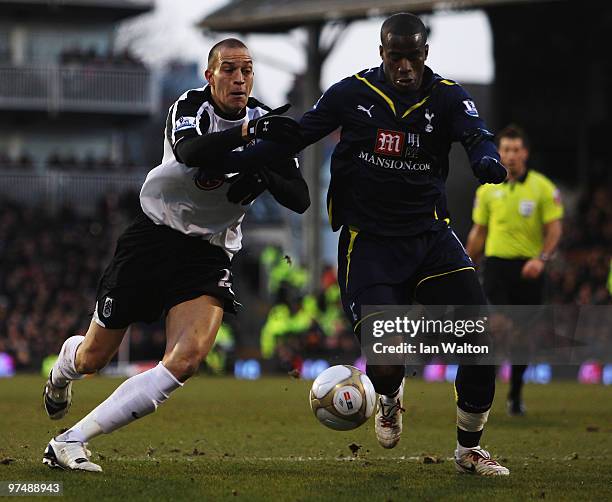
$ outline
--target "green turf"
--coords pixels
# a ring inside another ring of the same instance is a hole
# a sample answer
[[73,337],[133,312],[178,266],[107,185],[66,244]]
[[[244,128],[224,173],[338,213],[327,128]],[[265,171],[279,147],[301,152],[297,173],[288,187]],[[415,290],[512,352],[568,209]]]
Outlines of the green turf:
[[[157,412],[117,432],[92,440],[93,460],[104,466],[103,474],[79,473],[50,470],[40,462],[47,441],[60,427],[68,427],[109,394],[121,380],[95,377],[75,384],[75,399],[70,415],[59,423],[47,420],[41,405],[42,378],[24,376],[0,382],[0,461],[9,457],[16,461],[0,465],[0,480],[34,481],[51,480],[64,481],[64,500],[271,500],[275,501],[324,500],[520,500],[612,500],[612,388],[561,383],[544,386],[530,385],[525,389],[529,416],[511,419],[505,415],[503,399],[507,387],[498,385],[498,396],[483,443],[512,470],[509,478],[490,479],[456,475],[450,457],[455,442],[453,387],[447,384],[427,384],[411,378],[407,385],[403,437],[397,448],[387,451],[377,446],[371,421],[352,432],[334,432],[316,423],[307,403],[309,382],[280,378],[249,382],[223,378],[194,378]],[[347,445],[352,443],[362,446],[355,458]],[[423,463],[424,455],[440,459],[441,463]]]

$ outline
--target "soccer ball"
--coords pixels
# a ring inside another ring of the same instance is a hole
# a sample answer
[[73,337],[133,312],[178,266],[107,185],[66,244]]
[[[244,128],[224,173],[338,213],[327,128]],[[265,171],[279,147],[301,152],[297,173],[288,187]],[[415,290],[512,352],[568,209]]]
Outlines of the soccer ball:
[[375,406],[376,394],[371,380],[357,368],[347,365],[337,365],[324,370],[314,381],[310,393],[310,405],[317,419],[324,425],[335,430],[349,430],[354,429],[365,423],[372,414]]

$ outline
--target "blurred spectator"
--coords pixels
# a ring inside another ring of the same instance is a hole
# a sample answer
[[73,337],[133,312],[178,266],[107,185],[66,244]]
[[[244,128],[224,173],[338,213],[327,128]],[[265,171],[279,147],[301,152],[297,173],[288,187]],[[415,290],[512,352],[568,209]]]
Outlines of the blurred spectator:
[[63,51],[59,57],[59,62],[63,65],[93,66],[110,68],[135,69],[139,69],[144,68],[143,63],[139,60],[127,49],[119,53],[111,53],[101,54],[94,48],[71,47]]
[[17,169],[29,170],[33,168],[34,164],[33,159],[27,153],[23,153],[17,157],[13,157],[9,156],[6,152],[2,151],[0,154],[0,168]]
[[340,301],[340,296],[334,268],[329,266],[325,267],[320,283],[322,287],[316,296],[303,294],[303,290],[308,280],[307,272],[289,260],[277,248],[269,247],[263,251],[261,259],[268,276],[268,292],[274,300],[260,334],[260,344],[262,357],[269,360],[273,369],[285,371],[296,370],[300,371],[304,358],[322,358],[347,362],[352,362],[359,357],[360,351],[349,324],[346,322]]
[[18,166],[19,167],[23,169],[29,169],[33,167],[33,161],[31,157],[26,153],[22,153],[19,157],[16,162]]
[[[122,160],[114,160],[109,155],[95,156],[90,150],[80,159],[74,152],[60,153],[55,151],[47,156],[41,164],[46,168],[54,171],[73,172],[98,172],[102,173],[106,172],[129,173],[145,170],[149,170],[150,166],[137,165],[131,157],[127,157]],[[0,151],[0,170],[5,169],[28,171],[33,170],[35,163],[31,156],[25,152],[16,157],[9,156],[6,152]]]
[[4,151],[0,151],[0,167],[8,167],[12,164],[12,160],[8,154]]
[[[143,166],[137,166],[135,162],[129,157],[122,161],[113,160],[109,155],[105,155],[96,157],[90,150],[82,158],[78,158],[74,153],[61,154],[54,152],[48,156],[45,162],[46,167],[53,170],[64,171],[98,172],[102,173],[109,172],[125,173],[134,172],[143,168]],[[150,167],[144,167],[148,170]]]
[[549,294],[553,303],[567,303],[603,305],[611,302],[610,292],[607,287],[607,282],[610,272],[610,265],[612,257],[612,186],[608,184],[600,184],[584,191],[575,213],[567,217],[564,223],[565,235],[561,243],[559,256],[551,265],[549,272]]

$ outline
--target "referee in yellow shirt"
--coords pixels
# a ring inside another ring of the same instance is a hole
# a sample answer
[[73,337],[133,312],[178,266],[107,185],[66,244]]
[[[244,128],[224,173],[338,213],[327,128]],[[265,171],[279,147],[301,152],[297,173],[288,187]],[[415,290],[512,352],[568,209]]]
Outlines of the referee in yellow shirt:
[[[467,251],[474,262],[478,262],[484,250],[486,259],[484,271],[484,289],[490,303],[497,305],[533,305],[542,303],[544,281],[543,270],[561,238],[563,209],[557,189],[549,179],[540,173],[528,168],[527,161],[529,154],[528,140],[523,130],[511,124],[498,133],[497,140],[502,164],[508,169],[508,179],[501,185],[482,185],[477,189],[473,212],[473,226],[468,236]],[[512,415],[524,415],[524,410],[521,395],[525,365],[513,365],[508,399],[508,412]]]

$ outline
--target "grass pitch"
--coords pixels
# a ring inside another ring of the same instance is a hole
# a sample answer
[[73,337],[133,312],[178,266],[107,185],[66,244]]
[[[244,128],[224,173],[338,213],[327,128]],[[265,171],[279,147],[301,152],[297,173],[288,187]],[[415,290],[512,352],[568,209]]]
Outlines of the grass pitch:
[[504,410],[506,386],[498,385],[497,399],[482,444],[511,469],[511,477],[490,479],[455,474],[451,457],[455,442],[453,390],[451,384],[430,384],[409,378],[405,396],[404,433],[400,443],[394,450],[384,450],[376,444],[372,420],[353,432],[336,432],[319,425],[310,411],[307,399],[310,382],[279,378],[268,378],[253,382],[222,378],[194,378],[156,412],[110,435],[97,438],[90,443],[94,461],[103,465],[102,474],[50,470],[40,462],[48,439],[61,428],[72,425],[116,388],[121,380],[98,377],[75,383],[75,398],[69,416],[55,423],[47,419],[41,404],[43,377],[22,376],[0,382],[0,481],[63,481],[64,500],[263,500],[286,501],[372,500],[376,501],[423,500],[612,500],[612,388],[558,382],[547,386],[527,385],[525,394],[529,415],[523,418],[508,418]]

